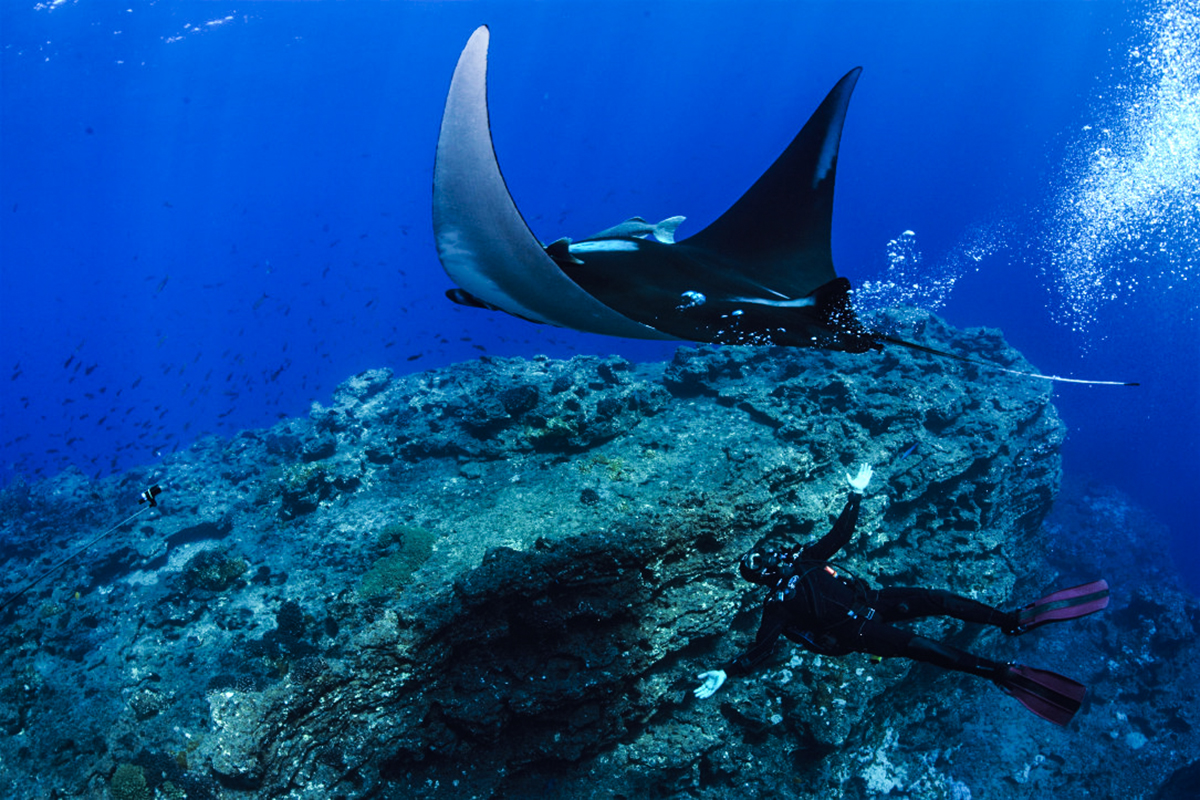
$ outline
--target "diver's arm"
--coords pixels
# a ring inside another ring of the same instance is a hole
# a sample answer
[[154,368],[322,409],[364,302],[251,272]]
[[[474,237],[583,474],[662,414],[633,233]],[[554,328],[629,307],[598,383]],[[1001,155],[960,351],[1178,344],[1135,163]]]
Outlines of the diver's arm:
[[782,622],[768,627],[761,628],[754,644],[747,651],[730,662],[725,668],[728,673],[738,676],[750,674],[771,654],[779,637],[782,633],[783,627]]
[[829,533],[817,542],[801,551],[800,557],[808,561],[828,561],[849,542],[856,528],[862,495],[852,491],[841,513]]
[[730,674],[737,676],[749,674],[770,654],[783,630],[785,613],[782,603],[766,603],[763,610],[763,618],[754,644],[750,649],[727,664],[721,669],[704,672],[697,676],[702,682],[694,691],[694,695],[699,699],[707,699],[719,690]]
[[819,541],[801,551],[800,555],[804,560],[824,561],[829,560],[849,542],[856,528],[863,493],[873,474],[872,468],[864,463],[856,476],[846,475],[852,491],[842,511],[830,532]]

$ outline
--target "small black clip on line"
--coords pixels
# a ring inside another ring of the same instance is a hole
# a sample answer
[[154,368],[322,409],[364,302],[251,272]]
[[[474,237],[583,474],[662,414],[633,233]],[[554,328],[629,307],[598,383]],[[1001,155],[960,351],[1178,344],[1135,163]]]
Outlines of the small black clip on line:
[[139,504],[148,503],[150,507],[155,507],[158,505],[155,499],[162,491],[161,487],[157,485],[153,485],[142,492],[139,498]]
[[143,491],[139,496],[139,505],[148,504],[120,522],[114,525],[76,550],[11,596],[0,603],[0,610],[4,609],[21,597],[42,581],[62,568],[89,548],[125,525],[131,522],[145,512],[158,505],[156,498],[162,491],[161,487],[155,484]]

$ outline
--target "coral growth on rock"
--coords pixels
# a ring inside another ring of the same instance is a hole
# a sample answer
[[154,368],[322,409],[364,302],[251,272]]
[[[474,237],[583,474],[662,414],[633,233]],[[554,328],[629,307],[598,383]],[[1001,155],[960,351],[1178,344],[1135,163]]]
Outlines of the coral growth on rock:
[[[1154,527],[1104,490],[1078,490],[1051,524],[1043,523],[1060,488],[1061,425],[1045,383],[904,351],[864,355],[731,347],[681,348],[669,364],[635,365],[620,358],[486,359],[399,378],[383,368],[353,377],[308,416],[226,440],[204,439],[161,464],[94,484],[72,471],[0,499],[9,590],[22,586],[125,508],[151,479],[166,487],[159,506],[6,609],[0,680],[0,785],[8,795],[34,798],[147,792],[188,798],[471,797],[910,797],[1133,796],[1196,757],[1194,699],[1169,711],[1155,699],[1165,686],[1194,682],[1196,605],[1179,590],[1163,557],[1133,575],[1116,568]],[[1104,573],[1115,583],[1113,613],[1014,641],[949,620],[925,621],[921,632],[986,655],[1054,668],[1093,685],[1093,697],[1069,732],[1051,729],[983,681],[904,662],[817,656],[785,643],[753,678],[733,681],[706,703],[691,697],[695,674],[736,655],[752,641],[762,592],[737,577],[738,556],[762,542],[798,542],[824,533],[846,497],[846,472],[864,461],[876,467],[855,539],[839,557],[846,570],[875,584],[941,587],[1004,606]],[[993,330],[954,331],[934,317],[917,317],[908,337],[1020,367],[1023,362]],[[1107,545],[1080,546],[1080,529]]]

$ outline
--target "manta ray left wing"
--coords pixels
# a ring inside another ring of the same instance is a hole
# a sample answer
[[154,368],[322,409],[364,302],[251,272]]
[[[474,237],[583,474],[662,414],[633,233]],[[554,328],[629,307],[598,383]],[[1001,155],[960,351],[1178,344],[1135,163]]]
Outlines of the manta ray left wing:
[[464,298],[470,304],[496,308],[529,320],[583,331],[623,337],[668,339],[675,338],[625,317],[588,294],[562,272],[529,229],[512,200],[497,163],[491,137],[486,94],[488,28],[483,25],[474,32],[460,56],[448,94],[439,138],[434,172],[433,215],[436,244],[440,260],[451,279],[469,294]]

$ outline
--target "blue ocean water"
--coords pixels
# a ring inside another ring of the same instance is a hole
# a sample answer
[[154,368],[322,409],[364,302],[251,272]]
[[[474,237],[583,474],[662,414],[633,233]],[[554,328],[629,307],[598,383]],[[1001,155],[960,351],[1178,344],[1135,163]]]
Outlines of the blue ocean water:
[[834,223],[834,263],[857,287],[865,311],[902,301],[935,310],[956,325],[998,327],[1042,372],[1142,382],[1136,389],[1059,384],[1056,404],[1070,427],[1064,468],[1124,489],[1172,527],[1180,563],[1200,586],[1200,550],[1194,542],[1200,503],[1193,456],[1200,448],[1200,20],[1189,2],[725,2],[85,3],[63,0],[0,4],[0,480],[37,479],[73,465],[96,477],[157,459],[196,440],[304,414],[346,377],[375,366],[407,373],[480,356],[595,353],[649,360],[669,357],[675,347],[576,334],[451,305],[432,241],[429,206],[434,146],[448,82],[460,49],[477,24],[492,26],[490,100],[495,143],[510,190],[541,239],[586,235],[630,217],[688,216],[682,235],[696,232],[726,209],[775,158],[837,79],[853,66],[864,66],[842,140]]

